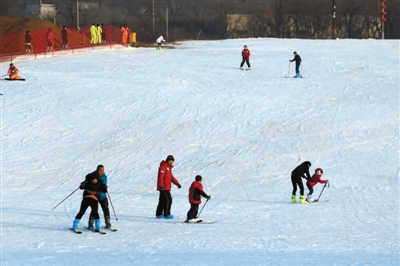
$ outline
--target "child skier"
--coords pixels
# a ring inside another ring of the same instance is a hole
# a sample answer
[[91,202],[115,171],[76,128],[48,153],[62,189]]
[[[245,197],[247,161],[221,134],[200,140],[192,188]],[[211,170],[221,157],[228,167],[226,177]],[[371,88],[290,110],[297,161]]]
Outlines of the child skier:
[[184,222],[192,223],[199,222],[203,221],[198,219],[197,218],[199,204],[201,204],[201,195],[209,200],[212,197],[208,195],[204,192],[202,184],[202,176],[198,175],[197,175],[189,190],[189,202],[191,205],[191,207],[187,214],[187,220]]
[[244,45],[244,49],[242,51],[242,61],[240,66],[240,70],[241,68],[243,71],[243,66],[246,61],[247,67],[248,65],[248,70],[251,70],[251,67],[249,61],[250,55],[250,51],[247,46],[248,45]]
[[325,184],[330,181],[328,180],[322,180],[321,177],[323,174],[323,169],[321,168],[317,168],[316,170],[315,168],[315,173],[312,177],[310,181],[309,179],[306,184],[309,190],[309,192],[307,195],[307,201],[310,202],[317,201],[312,198],[312,195],[314,191],[313,187],[318,183]]

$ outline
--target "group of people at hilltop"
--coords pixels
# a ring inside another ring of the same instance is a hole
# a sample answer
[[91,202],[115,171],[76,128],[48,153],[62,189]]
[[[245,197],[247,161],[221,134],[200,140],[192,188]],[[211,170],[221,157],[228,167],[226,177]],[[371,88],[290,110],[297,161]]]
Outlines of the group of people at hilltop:
[[[106,228],[111,228],[109,204],[106,194],[108,190],[108,179],[103,165],[98,165],[95,171],[86,175],[85,180],[80,184],[79,188],[83,190],[83,196],[80,209],[73,222],[72,230],[77,230],[81,219],[89,207],[91,208],[88,224],[88,228],[97,231],[101,231],[100,218],[98,211],[99,203],[104,213],[105,225]],[[172,199],[171,190],[172,184],[176,185],[179,189],[182,187],[178,180],[174,177],[172,171],[175,159],[173,155],[168,155],[166,159],[161,161],[158,171],[157,180],[157,189],[159,192],[159,197],[155,215],[156,219],[173,219],[174,217],[171,213]],[[322,168],[316,168],[313,177],[310,176],[309,169],[311,166],[311,162],[305,161],[294,169],[291,175],[291,179],[293,187],[292,198],[292,203],[297,203],[296,194],[298,185],[300,189],[300,203],[304,204],[315,201],[312,196],[314,191],[313,187],[318,183],[326,184],[329,180],[322,180],[323,171]],[[210,201],[211,196],[205,193],[202,183],[203,179],[201,175],[196,175],[195,179],[192,183],[188,191],[188,197],[190,208],[187,213],[185,222],[190,223],[202,222],[198,218],[198,210],[201,203],[201,196]],[[306,199],[304,196],[304,187],[302,182],[302,178],[307,179],[307,185],[309,192]]]

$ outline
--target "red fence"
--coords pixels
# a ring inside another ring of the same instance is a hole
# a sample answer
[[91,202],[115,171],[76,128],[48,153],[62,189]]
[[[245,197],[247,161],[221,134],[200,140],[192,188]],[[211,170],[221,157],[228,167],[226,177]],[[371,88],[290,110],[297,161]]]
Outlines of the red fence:
[[80,29],[67,28],[68,38],[68,47],[63,47],[61,29],[52,29],[54,36],[54,42],[51,50],[48,49],[47,32],[50,29],[35,29],[29,32],[31,38],[32,36],[30,50],[26,51],[25,34],[14,33],[11,31],[6,34],[0,36],[0,58],[10,58],[12,62],[17,55],[28,54],[35,56],[35,57],[40,54],[44,55],[58,51],[67,50],[74,52],[76,49],[92,47],[90,49],[95,49],[99,47],[103,48],[109,46],[111,50],[113,44],[114,45],[118,44],[128,47],[128,43],[122,44],[122,36],[121,29],[115,27],[110,24],[102,27],[103,34],[102,35],[101,42],[91,43],[92,38],[90,30],[91,25],[85,27]]

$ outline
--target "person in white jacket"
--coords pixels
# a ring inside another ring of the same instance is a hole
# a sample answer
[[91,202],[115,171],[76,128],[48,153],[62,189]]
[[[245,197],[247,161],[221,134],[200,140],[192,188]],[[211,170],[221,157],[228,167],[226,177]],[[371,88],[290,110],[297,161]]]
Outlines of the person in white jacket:
[[162,35],[160,36],[156,39],[157,46],[158,45],[156,49],[159,50],[163,49],[161,47],[162,42],[166,41],[165,40]]

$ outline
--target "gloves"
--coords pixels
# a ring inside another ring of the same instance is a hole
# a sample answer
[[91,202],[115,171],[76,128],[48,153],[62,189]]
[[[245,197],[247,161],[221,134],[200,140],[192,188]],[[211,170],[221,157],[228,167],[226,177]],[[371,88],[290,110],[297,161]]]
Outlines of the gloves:
[[180,184],[177,185],[178,187],[179,190],[181,187],[181,185]]
[[81,182],[80,187],[78,187],[82,190],[83,190],[86,184],[86,182]]
[[109,186],[105,185],[104,184],[102,192],[103,191],[105,193],[107,193],[108,189],[108,187]]
[[207,199],[210,200],[211,199],[211,195],[208,195]]

